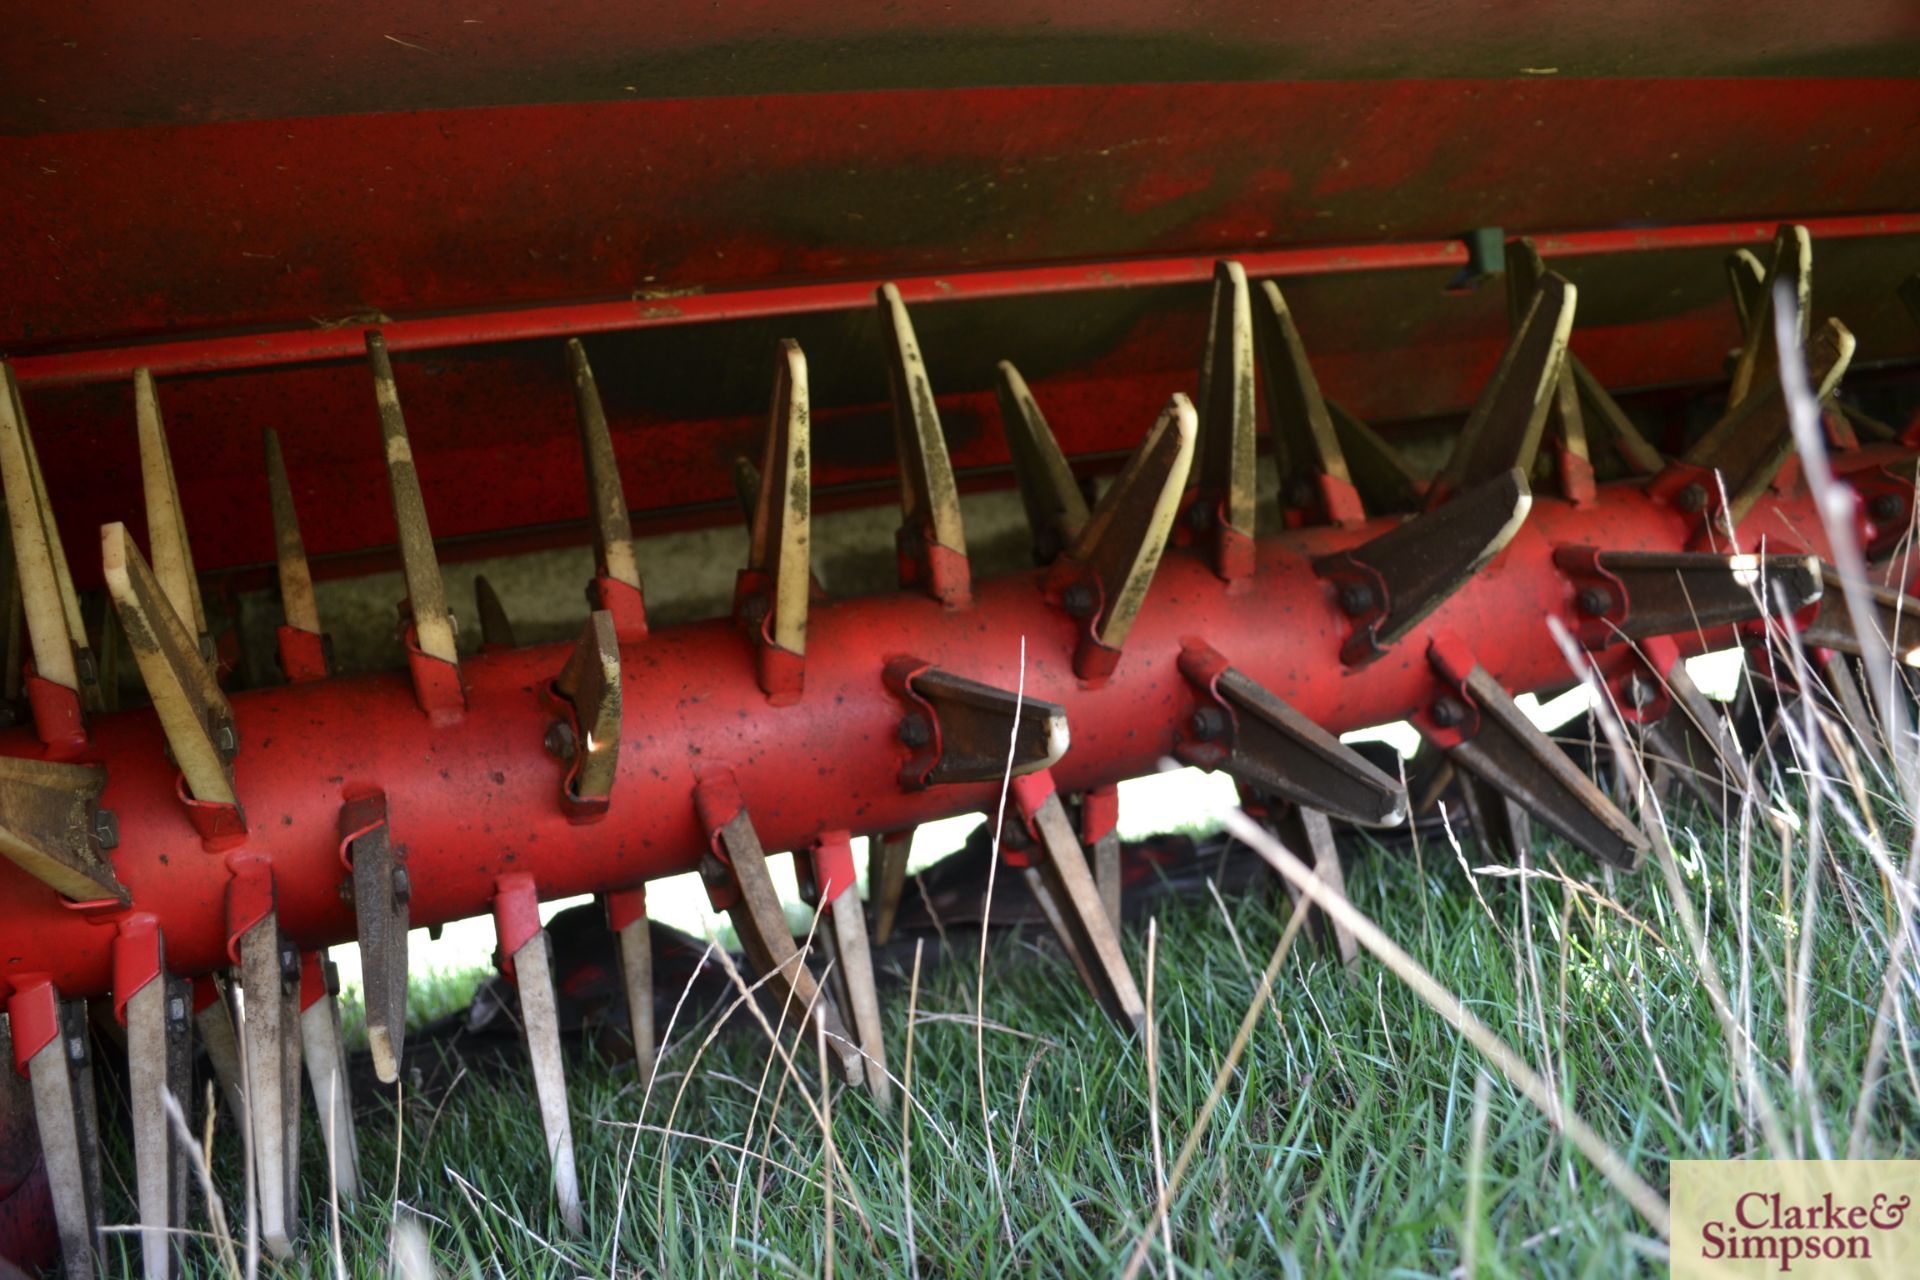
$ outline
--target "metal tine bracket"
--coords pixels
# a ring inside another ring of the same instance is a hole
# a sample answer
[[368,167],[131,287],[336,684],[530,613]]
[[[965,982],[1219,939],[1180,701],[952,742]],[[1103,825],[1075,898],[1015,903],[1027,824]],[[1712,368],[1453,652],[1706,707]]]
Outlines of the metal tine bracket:
[[1044,586],[1049,599],[1078,624],[1079,635],[1073,660],[1075,674],[1092,688],[1104,684],[1118,665],[1127,634],[1144,602],[1170,533],[1193,458],[1196,421],[1192,404],[1177,393],[1096,507],[1072,549],[1047,571]]
[[284,675],[293,684],[325,679],[330,665],[327,639],[322,632],[314,587],[278,433],[268,428],[263,434],[271,511],[276,543],[277,570],[285,621],[277,630],[278,659]]
[[310,952],[302,956],[299,1001],[300,1031],[310,1088],[314,1099],[320,1132],[330,1168],[331,1185],[342,1201],[351,1202],[359,1196],[359,1157],[347,1062],[337,999],[340,984],[334,963],[322,953]]
[[62,1001],[53,983],[35,975],[15,975],[7,1009],[12,1041],[12,1068],[29,1079],[36,1123],[66,1275],[74,1280],[104,1274],[101,1228],[102,1195],[99,1160],[99,1134],[92,1086],[85,1001]]
[[396,1082],[403,1049],[408,999],[408,940],[411,890],[405,847],[393,843],[384,792],[373,791],[347,798],[338,818],[339,856],[348,878],[342,887],[353,903],[362,962],[366,1028],[376,1076],[384,1083]]
[[[93,661],[57,527],[51,512],[19,392],[10,367],[0,363],[0,463],[0,491],[4,496],[31,660],[24,681],[40,740],[61,757],[77,753],[87,743],[82,714],[83,694],[93,683]],[[90,690],[84,701],[97,700],[97,690]]]
[[365,336],[385,450],[386,464],[408,597],[405,641],[417,698],[423,710],[438,723],[458,720],[464,714],[465,700],[461,684],[453,615],[450,611],[426,513],[419,477],[384,336],[370,329]]
[[160,408],[155,383],[149,370],[142,368],[134,371],[135,406],[150,550],[154,572],[177,616],[193,630],[201,656],[211,665],[215,657]]
[[879,1000],[865,916],[856,885],[850,832],[829,831],[821,833],[810,847],[795,849],[796,875],[803,899],[820,911],[820,922],[833,963],[830,971],[836,1002],[862,1055],[865,1079],[875,1102],[884,1107],[891,1097]]
[[596,608],[612,612],[617,635],[623,643],[644,639],[648,632],[641,575],[633,543],[629,513],[604,408],[584,346],[577,337],[567,342],[567,357],[573,385],[589,495],[589,515],[596,557],[596,575],[589,593]]
[[575,822],[597,821],[606,815],[617,776],[622,730],[621,657],[612,612],[600,609],[592,614],[561,672],[550,685],[551,697],[568,719],[555,722],[548,735],[549,743],[570,764],[561,789],[562,806]]
[[1011,362],[1002,360],[996,367],[996,392],[1013,471],[1029,525],[1034,563],[1047,566],[1073,543],[1089,518],[1088,504],[1057,441],[1024,378]]
[[808,1033],[817,1019],[838,1054],[843,1077],[854,1085],[867,1079],[861,1051],[822,992],[794,942],[767,866],[767,855],[758,838],[731,770],[719,769],[704,773],[695,789],[696,810],[709,843],[700,871],[714,909],[726,912],[734,924],[748,958],[785,1011],[782,1021]]
[[890,660],[883,674],[887,685],[907,706],[896,735],[908,754],[900,772],[901,785],[910,791],[947,783],[985,782],[999,779],[1008,769],[1008,742],[1013,741],[1012,769],[1015,776],[1048,768],[1064,754],[1071,740],[1063,707],[953,675],[913,657],[903,657]]
[[523,872],[497,877],[493,906],[502,968],[518,989],[520,1010],[558,1208],[566,1231],[578,1237],[584,1230],[584,1220],[559,1035],[559,1018],[549,939],[539,920],[539,898],[533,877]]
[[242,1002],[240,1028],[246,1111],[241,1122],[249,1125],[261,1237],[274,1257],[291,1258],[298,1231],[299,1116],[301,1043],[298,1029],[300,969],[299,953],[278,928],[274,877],[269,859],[257,854],[237,853],[228,856],[227,931],[229,959],[238,967]]
[[887,283],[877,293],[887,357],[894,426],[899,459],[903,521],[897,540],[901,586],[918,588],[950,608],[966,607],[971,601],[971,577],[957,489],[929,375],[908,311],[895,284]]
[[231,811],[231,820],[244,829],[228,765],[239,745],[231,708],[186,626],[167,600],[123,524],[113,523],[102,527],[102,561],[106,585],[188,793],[193,801]]
[[1195,708],[1173,751],[1184,764],[1224,771],[1250,787],[1352,822],[1379,825],[1399,823],[1405,816],[1406,798],[1400,784],[1290,705],[1230,665],[1224,656],[1202,642],[1189,640],[1179,658],[1180,669],[1195,692]]
[[806,638],[812,579],[810,559],[810,405],[806,359],[797,342],[786,338],[777,347],[775,380],[764,451],[751,508],[748,566],[739,574],[735,596],[736,616],[750,631],[755,648],[758,682],[774,707],[797,703],[804,691]]
[[[1699,518],[1696,544],[1714,537],[1722,519],[1737,526],[1774,480],[1793,452],[1789,410],[1777,378],[1772,380],[1739,400],[1679,459],[1667,465],[1649,484],[1648,491],[1682,513]],[[1809,380],[1818,399],[1825,402],[1846,372],[1856,345],[1853,335],[1838,321],[1829,319],[1806,343]]]
[[1374,661],[1442,604],[1508,544],[1531,510],[1531,494],[1524,474],[1516,468],[1464,491],[1442,506],[1395,527],[1359,546],[1317,558],[1313,563],[1314,573],[1332,583],[1336,605],[1351,621],[1352,629],[1340,652],[1343,663],[1356,667]]
[[1227,582],[1251,577],[1255,569],[1256,498],[1256,401],[1252,305],[1245,270],[1238,262],[1222,261],[1215,263],[1208,330],[1198,388],[1193,494],[1187,506],[1186,524],[1196,538],[1207,541],[1214,572]]
[[1589,546],[1556,546],[1554,562],[1571,584],[1578,636],[1587,648],[1599,648],[1621,641],[1666,635],[1703,633],[1726,626],[1748,624],[1776,614],[1782,601],[1796,615],[1822,599],[1821,565],[1812,556],[1604,551]]
[[1254,305],[1255,334],[1265,384],[1268,425],[1279,470],[1281,503],[1291,524],[1295,516],[1309,510],[1326,523],[1342,527],[1357,527],[1366,521],[1366,511],[1354,483],[1330,408],[1323,396],[1289,306],[1275,281],[1262,281]]
[[1011,785],[1027,848],[1015,849],[1003,839],[1003,848],[1010,864],[1034,869],[1045,890],[1044,902],[1063,943],[1099,1003],[1122,1028],[1139,1035],[1145,1027],[1144,1001],[1123,954],[1118,926],[1107,910],[1049,770],[1017,777]]
[[1511,697],[1456,636],[1444,632],[1432,638],[1427,652],[1436,683],[1435,698],[1412,719],[1424,737],[1446,752],[1450,761],[1586,852],[1614,866],[1630,870],[1637,866],[1648,848],[1646,838],[1557,746],[1524,715]]
[[107,778],[106,767],[0,756],[0,854],[75,904],[108,900],[124,905],[130,903],[130,893],[118,880],[105,854],[117,841],[113,815],[97,806]]
[[646,892],[644,884],[611,891],[604,896],[609,928],[615,937],[623,987],[629,1010],[629,1033],[642,1084],[650,1082],[655,1064],[655,1043],[651,931],[647,913]]
[[187,1114],[192,1076],[191,981],[166,973],[164,939],[153,914],[136,911],[119,920],[113,951],[113,1005],[117,1020],[126,1027],[128,1104],[135,1162],[135,1192],[139,1221],[142,1271],[147,1280],[167,1280],[174,1272],[174,1232],[186,1226],[187,1150],[175,1137],[162,1097],[171,1096]]

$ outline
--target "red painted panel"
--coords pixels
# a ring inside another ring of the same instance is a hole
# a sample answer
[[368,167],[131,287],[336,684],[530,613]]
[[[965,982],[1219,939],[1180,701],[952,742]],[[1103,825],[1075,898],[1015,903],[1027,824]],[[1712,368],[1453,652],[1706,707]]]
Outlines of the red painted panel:
[[379,310],[395,315],[670,288],[714,289],[775,280],[930,273],[990,265],[1378,240],[1446,238],[1486,223],[1531,231],[1910,210],[1916,202],[1911,158],[1920,121],[1920,80],[1576,80],[1550,79],[1082,86],[603,102],[1,137],[0,340],[11,353],[199,328],[299,324]]

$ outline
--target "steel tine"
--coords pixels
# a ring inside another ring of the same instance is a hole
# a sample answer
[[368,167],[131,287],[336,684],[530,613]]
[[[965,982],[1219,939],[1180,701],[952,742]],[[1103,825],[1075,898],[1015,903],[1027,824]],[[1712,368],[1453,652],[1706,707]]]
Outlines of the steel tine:
[[483,649],[494,650],[513,649],[516,643],[512,622],[494,587],[485,575],[476,575],[474,581],[475,611],[480,625]]
[[883,945],[891,938],[898,910],[904,894],[914,831],[910,830],[869,837],[869,893],[872,916],[871,938],[875,945]]
[[320,952],[308,952],[302,957],[300,984],[300,1036],[319,1129],[330,1166],[332,1186],[341,1201],[350,1203],[359,1197],[359,1157],[346,1055],[337,999],[339,987],[338,974],[333,962]]
[[1145,1024],[1144,1002],[1123,954],[1118,928],[1105,909],[1085,856],[1047,770],[1017,778],[1011,785],[1021,813],[1036,840],[1032,858],[1046,889],[1058,909],[1063,941],[1081,956],[1095,998],[1122,1027],[1140,1034]]
[[382,792],[370,791],[350,797],[341,809],[338,827],[340,857],[348,868],[362,960],[364,1005],[369,1048],[376,1075],[384,1083],[396,1082],[403,1049],[408,999],[408,942],[411,888],[404,847],[394,844],[388,823],[386,798]]
[[1578,296],[1574,285],[1550,272],[1543,277],[1524,318],[1511,337],[1490,380],[1469,415],[1453,451],[1426,497],[1429,511],[1450,499],[1455,493],[1492,479],[1511,469],[1530,475],[1564,364]]
[[457,667],[458,660],[453,623],[425,509],[423,495],[391,363],[384,339],[378,331],[370,330],[365,335],[385,449],[385,457],[415,640],[420,651],[429,658]]
[[758,682],[773,706],[788,705],[798,701],[804,689],[806,637],[813,579],[811,567],[810,407],[806,359],[798,344],[788,338],[777,345],[775,382],[761,465],[751,511],[749,563],[739,576],[736,592],[736,616],[749,630],[756,649]]
[[611,892],[604,896],[609,926],[615,936],[623,988],[629,1011],[630,1039],[643,1086],[652,1079],[656,1052],[655,1044],[652,935],[648,918],[644,885]]
[[518,873],[498,878],[493,908],[502,955],[518,990],[521,1017],[550,1164],[555,1197],[565,1229],[576,1237],[585,1230],[559,1034],[559,1019],[548,934],[539,924],[538,897],[531,875]]
[[963,607],[971,601],[970,568],[957,489],[931,382],[911,319],[896,285],[884,284],[877,294],[886,349],[896,443],[899,458],[903,522],[898,541],[902,586],[918,587],[950,608]]
[[195,1038],[206,1053],[224,1106],[236,1125],[247,1123],[238,1035],[225,985],[220,979],[211,975],[203,975],[193,979],[193,1029]]
[[1291,310],[1276,282],[1269,280],[1261,283],[1255,310],[1255,327],[1266,391],[1267,419],[1280,476],[1280,493],[1283,506],[1316,507],[1329,523],[1351,528],[1367,518],[1329,407],[1322,393]]
[[175,613],[123,524],[113,523],[102,527],[102,564],[107,585],[167,741],[191,795],[204,803],[236,805],[228,763],[238,746],[230,706],[182,619]]
[[621,640],[639,640],[647,634],[642,577],[634,547],[629,514],[603,403],[583,344],[577,339],[568,340],[567,355],[572,380],[589,497],[589,518],[595,551],[596,575],[592,592],[597,607],[613,613]]
[[1065,916],[1037,865],[1028,864],[1020,868],[1024,883],[1051,929],[1086,990],[1097,995],[1099,988],[1097,981]]
[[1774,373],[1778,360],[1773,318],[1773,294],[1776,283],[1785,279],[1796,296],[1800,342],[1806,342],[1809,338],[1812,264],[1811,237],[1807,227],[1783,223],[1776,232],[1769,265],[1756,296],[1748,302],[1743,344],[1735,362],[1728,394],[1729,412],[1765,384],[1778,384]]
[[1727,256],[1724,262],[1739,329],[1744,342],[1751,333],[1755,319],[1761,313],[1766,285],[1767,268],[1750,249],[1741,248]]
[[1028,522],[1034,563],[1046,566],[1072,543],[1089,517],[1088,505],[1064,454],[1023,376],[1009,360],[996,365],[996,392],[1011,463]]
[[86,637],[57,530],[47,503],[29,430],[11,369],[0,363],[0,376],[5,382],[5,394],[0,396],[0,482],[5,496],[26,630],[36,675],[78,693],[82,686],[76,645],[84,649]]
[[1378,512],[1400,512],[1415,509],[1428,486],[1427,480],[1402,451],[1390,444],[1374,429],[1335,401],[1323,398],[1337,438],[1346,456],[1355,488],[1366,509]]
[[165,967],[164,940],[152,915],[137,913],[121,923],[114,947],[114,1004],[126,1027],[128,1104],[135,1162],[135,1190],[143,1275],[150,1280],[165,1280],[177,1270],[173,1231],[185,1225],[186,1153],[173,1134],[164,1099],[170,1095],[185,1110],[191,1073],[190,980],[168,976]]
[[261,892],[272,903],[272,873],[257,855],[234,859],[248,864],[229,887],[229,926],[238,963],[241,1003],[239,1030],[246,1095],[242,1122],[249,1125],[261,1237],[271,1254],[283,1260],[292,1257],[298,1232],[299,1094],[300,1041],[298,1025],[299,955],[278,930],[277,912],[270,907],[249,922]]
[[1531,509],[1532,496],[1524,474],[1515,468],[1460,493],[1450,502],[1377,536],[1361,546],[1320,557],[1312,563],[1315,573],[1337,585],[1336,605],[1352,620],[1352,629],[1341,650],[1341,661],[1351,667],[1373,662],[1463,586],[1513,538]]
[[140,457],[153,571],[176,615],[192,629],[202,656],[211,663],[213,659],[212,642],[189,539],[154,380],[149,370],[142,368],[134,371],[135,403]]
[[270,504],[275,537],[278,581],[287,625],[314,634],[320,634],[321,627],[312,577],[304,546],[291,486],[277,432],[269,428],[262,433],[268,475]]
[[816,980],[794,942],[767,865],[767,858],[730,771],[719,770],[702,777],[696,789],[696,804],[710,847],[700,869],[714,908],[728,913],[748,958],[786,1013],[786,1019],[805,1034],[809,1011],[824,1024],[827,1035],[839,1053],[843,1074],[848,1083],[860,1084],[866,1076],[859,1050],[831,1003],[823,999]]
[[24,1071],[28,1078],[37,1130],[67,1277],[90,1280],[104,1268],[98,1178],[98,1133],[93,1112],[85,1002],[62,1000],[50,981],[39,979],[16,983],[7,1004],[13,1052],[3,1069]]
[[105,853],[113,827],[111,814],[99,810],[98,799],[107,781],[106,767],[17,757],[0,757],[0,854],[72,902],[91,902],[109,898],[125,906],[130,900],[129,890],[119,882]]
[[1505,795],[1470,769],[1464,769],[1458,774],[1468,827],[1483,856],[1502,859],[1516,866],[1532,856],[1532,822],[1525,808]]
[[1189,517],[1196,532],[1208,541],[1215,574],[1229,581],[1249,576],[1253,573],[1253,541],[1256,531],[1256,401],[1254,363],[1253,310],[1245,270],[1238,262],[1218,261],[1214,268],[1209,324],[1197,394],[1192,473],[1195,489]]
[[1076,674],[1087,680],[1104,680],[1115,669],[1128,634],[1145,598],[1167,542],[1193,461],[1196,420],[1194,409],[1184,396],[1176,393],[1095,509],[1070,552],[1055,563],[1046,578],[1047,594],[1084,627],[1074,660]]
[[[1431,640],[1427,651],[1437,687],[1433,701],[1414,719],[1422,734],[1446,751],[1457,768],[1522,806],[1524,811],[1591,855],[1622,869],[1635,869],[1649,847],[1646,837],[1532,721],[1456,637],[1444,632]],[[1503,815],[1491,804],[1478,805],[1492,830],[1498,831]]]
[[[1794,450],[1788,408],[1778,379],[1729,403],[1729,408],[1656,483],[1656,488],[1675,489],[1700,485],[1708,489],[1703,505],[1717,500],[1719,485],[1707,485],[1706,472],[1720,472],[1730,506],[1728,514],[1737,525],[1771,483]],[[1856,349],[1856,338],[1838,321],[1830,319],[1806,342],[1808,377],[1817,398],[1825,402],[1842,378]]]
[[[1324,813],[1307,805],[1291,804],[1274,819],[1283,845],[1311,856],[1302,859],[1313,866],[1320,879],[1344,897],[1346,893],[1343,868],[1329,817]],[[1352,966],[1358,958],[1358,945],[1350,930],[1315,911],[1312,918],[1323,934],[1330,935],[1342,965]],[[1300,897],[1289,881],[1289,892],[1294,901]]]
[[875,1102],[883,1107],[890,1103],[891,1093],[880,1006],[865,916],[855,881],[851,835],[844,831],[823,832],[810,849],[799,852],[797,870],[812,902],[827,904],[820,919],[831,955],[839,1006],[862,1056],[865,1078]]
[[1117,786],[1109,785],[1083,792],[1078,803],[1079,836],[1084,848],[1090,850],[1093,875],[1106,914],[1117,929],[1122,923],[1122,879],[1121,842],[1117,829],[1119,798]]

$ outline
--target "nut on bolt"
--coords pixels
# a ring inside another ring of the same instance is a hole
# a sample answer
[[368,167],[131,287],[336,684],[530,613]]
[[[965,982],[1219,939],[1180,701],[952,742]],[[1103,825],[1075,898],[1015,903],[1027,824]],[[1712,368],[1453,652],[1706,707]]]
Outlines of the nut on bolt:
[[1708,495],[1705,486],[1698,482],[1692,482],[1679,489],[1674,496],[1673,503],[1676,509],[1687,514],[1694,514],[1706,509]]
[[1228,727],[1225,714],[1218,706],[1202,706],[1195,709],[1191,718],[1191,726],[1194,736],[1203,741],[1214,741],[1224,736]]
[[575,756],[577,749],[575,732],[571,724],[564,720],[555,720],[549,724],[544,739],[544,745],[548,753],[561,760],[570,760]]
[[1593,617],[1602,617],[1614,607],[1614,593],[1604,586],[1592,585],[1581,589],[1577,596],[1577,604],[1581,613]]
[[1904,504],[1896,494],[1883,493],[1874,497],[1869,503],[1867,508],[1869,516],[1878,523],[1884,524],[1896,520],[1903,514]]
[[1338,594],[1339,608],[1350,617],[1357,617],[1372,611],[1378,607],[1378,595],[1371,585],[1361,582],[1348,582],[1340,587]]
[[898,738],[906,746],[917,749],[927,746],[931,742],[932,736],[931,726],[924,715],[915,710],[903,717],[897,731]]
[[1461,723],[1465,717],[1465,708],[1454,698],[1444,696],[1435,700],[1430,709],[1430,717],[1435,724],[1443,728],[1451,728]]

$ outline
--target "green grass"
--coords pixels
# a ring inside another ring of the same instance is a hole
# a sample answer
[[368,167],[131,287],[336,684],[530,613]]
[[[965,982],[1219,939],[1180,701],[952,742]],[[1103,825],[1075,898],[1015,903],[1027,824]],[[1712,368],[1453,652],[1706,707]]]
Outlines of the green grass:
[[[1173,1274],[1445,1276],[1474,1237],[1479,1274],[1597,1276],[1664,1271],[1655,1232],[1496,1074],[1485,1094],[1483,1155],[1470,1158],[1483,1062],[1444,1021],[1369,957],[1347,972],[1304,944],[1292,956],[1174,1204]],[[584,1239],[567,1240],[550,1205],[537,1114],[526,1078],[467,1075],[444,1102],[410,1097],[361,1129],[362,1168],[374,1192],[343,1217],[344,1257],[354,1276],[385,1275],[391,1215],[417,1215],[445,1275],[819,1275],[826,1237],[822,1131],[757,1032],[700,1042],[676,1036],[650,1098],[622,1062],[587,1063],[570,1075],[574,1130],[589,1219]],[[971,956],[923,975],[912,1065],[915,1114],[909,1164],[903,1164],[900,1115],[841,1088],[833,1096],[835,1270],[841,1274],[906,1274],[910,1259],[921,1276],[1114,1275],[1143,1231],[1157,1190],[1145,1053],[1100,1019],[1064,960],[1030,936],[1004,935],[991,944],[984,1014],[985,1122],[976,1059]],[[1608,876],[1556,844],[1543,849],[1584,886],[1575,894],[1555,880],[1520,881],[1467,874],[1449,846],[1428,843],[1418,856],[1377,851],[1350,870],[1351,898],[1532,1064],[1643,1178],[1664,1191],[1668,1160],[1766,1155],[1743,1107],[1737,1067],[1656,870]],[[1800,1151],[1818,1153],[1820,1126],[1843,1149],[1885,961],[1885,893],[1861,850],[1836,835],[1814,916],[1809,1088],[1791,1086],[1785,1003],[1807,872],[1804,844],[1784,879],[1780,845],[1756,837],[1749,854],[1751,1017],[1765,1084]],[[1193,1125],[1289,911],[1277,886],[1218,907],[1210,901],[1172,904],[1158,918],[1159,1097],[1166,1164]],[[1736,840],[1687,814],[1675,839],[1718,966],[1739,1001],[1741,852]],[[1920,1114],[1902,1048],[1896,1044],[1872,1127],[1872,1156],[1920,1156]],[[308,1254],[296,1271],[327,1272],[325,1180],[309,1126]],[[899,1074],[907,1019],[904,984],[890,999],[890,1045]],[[796,1052],[808,1094],[819,1076],[811,1044]],[[428,1000],[457,1004],[469,988],[451,978]],[[1136,972],[1144,972],[1144,932],[1127,937]],[[1146,1274],[1169,1270],[1156,1243]]]

